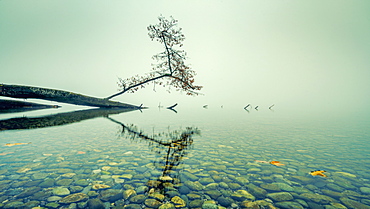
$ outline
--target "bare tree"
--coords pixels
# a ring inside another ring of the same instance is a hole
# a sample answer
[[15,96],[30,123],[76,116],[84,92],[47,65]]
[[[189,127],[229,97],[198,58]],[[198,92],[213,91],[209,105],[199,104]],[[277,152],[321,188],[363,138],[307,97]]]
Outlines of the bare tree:
[[182,33],[182,29],[177,27],[177,21],[171,16],[169,20],[162,16],[158,16],[159,23],[155,25],[149,25],[147,28],[149,32],[148,34],[151,39],[159,42],[164,45],[164,51],[153,56],[153,59],[157,61],[150,73],[142,76],[137,75],[126,79],[119,78],[118,84],[121,90],[117,93],[106,98],[108,100],[127,92],[129,93],[133,93],[149,84],[151,81],[156,85],[173,87],[178,91],[182,91],[189,95],[198,95],[202,87],[193,84],[196,73],[189,66],[185,64],[186,56],[186,52],[183,50],[175,49],[182,47],[182,43],[186,37]]

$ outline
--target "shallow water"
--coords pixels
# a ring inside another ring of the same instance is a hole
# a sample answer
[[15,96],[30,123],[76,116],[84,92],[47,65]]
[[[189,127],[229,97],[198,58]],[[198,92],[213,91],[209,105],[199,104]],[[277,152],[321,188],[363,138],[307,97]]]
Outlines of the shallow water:
[[[107,114],[80,120],[68,118],[68,124],[64,125],[24,130],[9,130],[0,132],[0,207],[11,208],[41,206],[47,208],[86,208],[101,204],[105,207],[121,208],[125,205],[132,208],[149,207],[171,208],[169,203],[178,208],[214,208],[218,206],[232,208],[370,208],[370,130],[370,120],[363,113],[356,115],[296,112],[276,108],[272,111],[267,109],[245,111],[244,109],[215,107],[210,109],[196,108],[178,108],[178,113],[165,109],[148,109],[141,112],[137,110],[118,114]],[[43,110],[30,113],[2,114],[0,120],[23,116],[34,117],[62,111],[63,110]],[[183,138],[179,136],[188,126],[200,131],[200,135],[196,134]],[[65,202],[69,194],[87,193],[81,200]],[[313,170],[325,170],[326,177],[309,175]],[[102,184],[111,187],[96,190],[91,186]],[[278,161],[285,165],[277,166],[265,162]],[[32,144],[2,146],[8,143],[28,143]],[[69,192],[61,193],[55,189],[66,188]],[[179,141],[171,143],[169,133]],[[91,199],[101,199],[99,203],[92,203]]]

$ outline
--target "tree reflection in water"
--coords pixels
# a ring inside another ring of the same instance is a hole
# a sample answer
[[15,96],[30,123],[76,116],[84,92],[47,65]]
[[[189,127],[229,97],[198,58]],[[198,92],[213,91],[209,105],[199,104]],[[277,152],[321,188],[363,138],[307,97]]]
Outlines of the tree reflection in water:
[[122,127],[121,136],[128,137],[133,141],[139,140],[148,142],[150,150],[154,152],[159,158],[153,163],[157,169],[161,171],[161,175],[155,180],[150,180],[147,184],[150,188],[149,193],[159,192],[165,194],[167,188],[170,190],[173,186],[173,184],[180,183],[179,176],[178,167],[182,162],[183,158],[187,155],[193,144],[193,135],[200,135],[200,131],[198,128],[190,127],[180,130],[169,131],[164,133],[160,133],[148,135],[138,130],[136,126],[132,125],[126,125],[120,122],[108,117],[112,121],[121,125]]

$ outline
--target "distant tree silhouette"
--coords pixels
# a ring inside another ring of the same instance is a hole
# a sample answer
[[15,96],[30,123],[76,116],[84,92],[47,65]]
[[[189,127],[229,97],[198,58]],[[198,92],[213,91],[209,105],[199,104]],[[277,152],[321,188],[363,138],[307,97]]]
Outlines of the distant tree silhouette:
[[119,78],[118,84],[121,90],[121,91],[106,98],[107,100],[125,93],[133,93],[146,86],[152,81],[155,85],[173,87],[178,91],[182,91],[189,95],[198,95],[202,87],[200,86],[194,85],[194,77],[196,74],[189,66],[185,64],[186,52],[183,50],[175,49],[182,47],[185,37],[182,32],[182,29],[177,27],[177,21],[172,16],[168,19],[162,16],[158,16],[159,23],[155,25],[149,25],[147,28],[149,37],[153,40],[159,41],[164,47],[164,51],[153,56],[153,59],[157,61],[151,72],[141,76],[137,75],[132,77],[123,79]]

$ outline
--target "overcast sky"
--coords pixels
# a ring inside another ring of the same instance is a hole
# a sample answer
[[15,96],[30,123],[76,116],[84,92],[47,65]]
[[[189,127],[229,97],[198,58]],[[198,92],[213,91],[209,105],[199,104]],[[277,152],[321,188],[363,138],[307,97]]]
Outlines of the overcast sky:
[[300,106],[305,105],[309,108],[360,108],[370,104],[370,1],[344,1],[340,0],[294,1],[283,0],[259,1],[207,0],[167,1],[152,0],[114,1],[91,0],[87,1],[57,0],[52,1],[34,0],[21,1],[15,0],[0,0],[0,83],[30,85],[61,89],[94,96],[104,97],[117,92],[117,77],[123,78],[151,71],[152,55],[164,50],[160,43],[150,40],[147,34],[147,26],[158,22],[157,17],[161,14],[167,17],[171,15],[177,20],[185,35],[184,48],[190,58],[186,61],[197,73],[195,83],[203,86],[203,96],[193,97],[174,91],[169,94],[166,89],[156,88],[156,92],[152,92],[153,84],[134,94],[126,94],[114,99],[137,105],[143,103],[147,106],[170,105],[177,102],[183,105],[243,106],[249,103],[267,107],[272,104],[279,106]]

